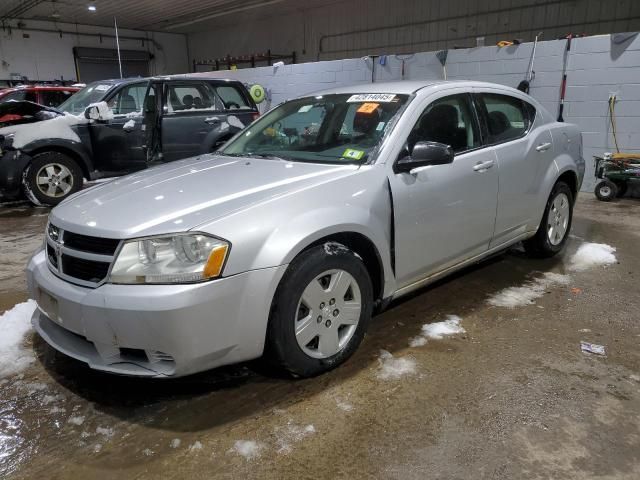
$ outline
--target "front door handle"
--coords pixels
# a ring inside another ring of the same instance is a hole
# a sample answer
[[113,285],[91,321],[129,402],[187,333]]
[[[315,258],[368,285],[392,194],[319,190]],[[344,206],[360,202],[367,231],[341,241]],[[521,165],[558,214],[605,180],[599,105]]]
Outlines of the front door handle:
[[220,119],[217,117],[209,117],[204,120],[204,122],[211,125],[220,123]]
[[545,151],[550,149],[552,145],[551,143],[542,143],[536,147],[536,151],[541,152]]
[[482,172],[487,170],[492,167],[493,167],[495,161],[491,160],[487,160],[489,161],[479,162],[474,165],[473,170],[477,172]]

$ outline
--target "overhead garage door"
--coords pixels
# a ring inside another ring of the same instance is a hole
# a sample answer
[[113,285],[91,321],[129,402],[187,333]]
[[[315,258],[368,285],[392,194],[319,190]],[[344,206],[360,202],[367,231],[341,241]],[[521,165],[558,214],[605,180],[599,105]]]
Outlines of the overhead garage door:
[[[78,47],[73,48],[78,75],[78,81],[86,83],[94,81],[121,77],[120,75],[117,50],[96,48]],[[124,77],[131,77],[140,76],[145,77],[149,75],[149,71],[150,53],[145,51],[121,50],[122,69]]]

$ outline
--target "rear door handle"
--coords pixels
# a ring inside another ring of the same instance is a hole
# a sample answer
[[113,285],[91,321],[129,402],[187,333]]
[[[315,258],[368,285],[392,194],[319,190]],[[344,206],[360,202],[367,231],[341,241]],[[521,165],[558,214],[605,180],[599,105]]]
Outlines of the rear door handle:
[[204,120],[204,122],[211,125],[214,124],[220,123],[220,119],[217,117],[209,117]]
[[551,143],[542,143],[536,147],[536,151],[541,152],[545,151],[550,149],[552,145]]
[[479,162],[473,166],[473,170],[477,172],[482,172],[487,170],[492,167],[493,167],[495,161],[491,160],[487,160],[489,161]]

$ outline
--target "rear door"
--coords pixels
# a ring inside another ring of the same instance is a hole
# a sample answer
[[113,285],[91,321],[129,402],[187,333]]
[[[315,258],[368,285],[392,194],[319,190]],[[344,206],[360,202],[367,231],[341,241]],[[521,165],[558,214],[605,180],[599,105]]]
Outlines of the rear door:
[[[227,116],[238,118],[244,127],[257,118],[258,114],[258,110],[245,87],[238,82],[209,82],[214,90]],[[231,125],[241,127],[232,117],[228,123]]]
[[197,155],[203,151],[203,146],[212,129],[220,127],[222,119],[214,115],[219,108],[214,92],[206,81],[184,80],[170,81],[165,83],[161,126],[163,161],[171,161]]
[[536,108],[526,101],[496,89],[479,92],[475,97],[485,125],[487,142],[495,151],[498,163],[499,181],[499,191],[495,233],[490,247],[497,246],[514,239],[538,225],[533,225],[537,220],[542,177],[553,160],[551,135],[541,116],[536,114]]
[[451,146],[455,153],[452,164],[428,166],[415,173],[395,173],[389,178],[393,196],[396,243],[396,273],[399,288],[404,287],[487,251],[494,229],[498,191],[498,172],[493,149],[483,147],[478,118],[473,106],[471,95],[465,89],[455,88],[428,97],[414,126],[407,138],[407,148],[398,159],[409,154],[418,141],[433,141]]
[[105,121],[97,121],[91,124],[90,128],[95,165],[98,170],[113,172],[126,172],[138,170],[146,166],[145,135],[143,128],[143,107],[149,81],[142,81],[125,85],[114,92],[106,101],[113,113],[113,118]]

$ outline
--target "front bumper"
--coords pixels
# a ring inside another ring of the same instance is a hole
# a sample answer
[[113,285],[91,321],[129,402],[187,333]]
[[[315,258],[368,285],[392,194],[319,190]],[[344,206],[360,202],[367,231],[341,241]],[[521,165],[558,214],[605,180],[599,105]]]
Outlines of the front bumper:
[[7,150],[0,155],[0,198],[7,199],[12,199],[20,196],[22,187],[22,176],[25,169],[31,160],[29,156],[17,150]]
[[30,295],[39,303],[32,320],[35,329],[45,341],[62,353],[87,363],[93,369],[127,375],[154,377],[176,377],[256,358],[262,355],[272,297],[287,266],[256,270],[208,282],[189,285],[118,285],[106,284],[94,289],[73,285],[52,274],[47,266],[44,252],[38,252],[27,265],[27,278]]

